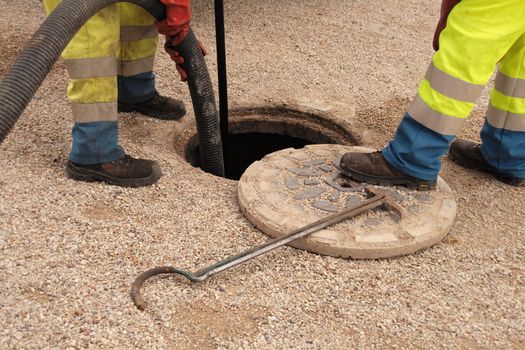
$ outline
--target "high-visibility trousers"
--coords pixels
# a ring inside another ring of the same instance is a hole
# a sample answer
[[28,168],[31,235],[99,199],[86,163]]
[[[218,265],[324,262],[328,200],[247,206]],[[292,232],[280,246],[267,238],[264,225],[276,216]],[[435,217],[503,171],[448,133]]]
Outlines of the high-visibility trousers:
[[[102,9],[84,25],[69,44],[62,54],[70,79],[67,93],[72,105],[73,118],[75,123],[72,132],[73,144],[69,159],[79,164],[94,164],[112,161],[124,157],[124,152],[118,143],[117,101],[128,103],[140,103],[153,97],[155,92],[155,78],[152,72],[155,54],[158,42],[158,34],[153,24],[154,18],[142,8],[128,3],[118,3]],[[48,15],[54,10],[61,0],[43,0]]]
[[525,178],[525,0],[462,0],[450,13],[445,30],[440,34],[439,49],[434,56],[425,77],[411,106],[401,121],[394,138],[382,152],[390,164],[407,175],[426,180],[435,180],[440,169],[440,157],[446,153],[454,137],[469,115],[478,97],[499,63],[499,68],[481,136],[482,141],[481,152],[485,159],[502,173],[512,178]]

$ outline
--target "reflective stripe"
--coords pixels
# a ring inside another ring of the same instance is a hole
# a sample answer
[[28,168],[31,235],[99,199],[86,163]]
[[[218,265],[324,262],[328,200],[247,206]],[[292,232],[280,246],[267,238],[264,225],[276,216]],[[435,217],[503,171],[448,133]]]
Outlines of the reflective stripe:
[[411,106],[408,111],[408,114],[419,123],[436,132],[445,135],[455,135],[459,130],[465,121],[465,118],[459,118],[445,115],[435,111],[428,107],[418,94],[415,98]]
[[498,71],[495,81],[495,89],[502,94],[507,96],[521,98],[525,98],[525,80],[516,78],[509,77],[500,71]]
[[150,72],[153,70],[153,67],[155,56],[146,57],[146,58],[130,61],[120,61],[118,67],[118,74],[124,76],[132,76],[143,73]]
[[109,103],[105,103],[83,104],[72,103],[72,106],[74,121],[78,123],[96,122],[103,121],[117,121],[117,102],[111,102]]
[[156,28],[152,25],[150,26],[121,26],[121,42],[128,42],[137,41],[148,38],[157,38],[158,32]]
[[487,122],[492,126],[496,128],[504,129],[514,131],[525,132],[525,114],[519,114],[513,113],[499,109],[495,107],[490,104],[487,111]]
[[510,111],[508,112],[519,114],[525,114],[525,99],[508,96],[501,93],[495,89],[492,89],[490,96],[490,103],[495,107],[501,110]]
[[72,79],[84,79],[106,77],[117,76],[117,61],[115,57],[98,57],[96,58],[88,58],[66,59],[64,61],[70,77]]
[[457,100],[474,103],[485,86],[482,85],[472,84],[452,76],[448,74],[436,67],[431,63],[426,73],[425,78],[433,89],[444,95]]

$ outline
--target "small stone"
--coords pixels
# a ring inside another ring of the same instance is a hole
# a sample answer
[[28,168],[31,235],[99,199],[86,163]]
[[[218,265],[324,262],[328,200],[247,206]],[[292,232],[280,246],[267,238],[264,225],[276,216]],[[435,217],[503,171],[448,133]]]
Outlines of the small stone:
[[397,191],[388,191],[388,193],[394,200],[398,202],[402,202],[406,200],[406,196]]
[[420,214],[422,211],[422,207],[418,205],[412,205],[408,207],[409,212],[410,212],[414,214]]
[[288,171],[300,176],[319,176],[323,174],[319,172],[312,168],[289,168]]
[[403,192],[410,192],[411,190],[405,186],[396,186],[396,190]]
[[364,224],[369,227],[374,227],[380,225],[382,221],[378,218],[370,218],[366,220],[365,220]]
[[318,166],[319,169],[325,172],[332,172],[334,170],[332,166],[327,164],[323,164],[323,165]]
[[363,183],[359,183],[352,181],[347,177],[340,173],[341,172],[336,171],[329,175],[328,174],[323,180],[329,185],[335,189],[342,192],[362,192],[367,185]]
[[300,188],[301,187],[299,182],[297,178],[290,176],[285,178],[285,185],[288,189],[292,190],[296,190]]
[[313,198],[317,197],[324,192],[325,192],[325,189],[318,187],[313,187],[315,188],[310,188],[303,192],[295,196],[295,200],[296,199],[300,200]]
[[389,214],[388,213],[390,219],[395,222],[398,223],[402,220],[402,217],[400,213],[394,211],[390,211]]
[[342,156],[341,156],[337,158],[332,161],[332,164],[338,169],[340,169],[340,163]]
[[415,199],[424,203],[428,203],[429,204],[433,202],[434,201],[434,197],[426,193],[419,193],[414,196]]
[[319,185],[320,183],[320,181],[316,179],[313,179],[309,178],[304,181],[304,184],[310,186],[315,185]]
[[388,212],[388,209],[384,206],[383,205],[372,209],[371,211],[380,213],[383,212]]
[[305,166],[315,166],[320,165],[325,163],[325,160],[321,159],[313,159],[315,160],[311,160],[304,163]]
[[339,208],[335,205],[327,201],[323,200],[316,200],[312,205],[316,208],[324,211],[333,212],[338,212],[338,210]]
[[346,209],[347,208],[351,208],[361,203],[361,198],[357,196],[349,196],[345,204]]
[[335,202],[339,200],[340,196],[340,192],[339,191],[335,191],[330,195],[329,199],[330,201]]

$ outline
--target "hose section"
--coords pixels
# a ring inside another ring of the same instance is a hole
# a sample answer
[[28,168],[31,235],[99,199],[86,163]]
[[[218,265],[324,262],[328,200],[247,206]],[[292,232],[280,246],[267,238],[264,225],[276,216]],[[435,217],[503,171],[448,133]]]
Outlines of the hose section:
[[[117,0],[64,0],[46,20],[32,37],[19,57],[0,84],[0,145],[10,131],[62,52],[73,37],[86,21],[101,9],[111,4],[118,2]],[[165,18],[165,8],[161,3],[155,0],[130,0],[130,2],[140,6],[151,12],[157,18]]]
[[[104,7],[124,0],[63,0],[34,34],[19,57],[0,83],[0,144],[3,142],[57,60],[67,45],[82,26],[95,14]],[[186,67],[191,95],[193,100],[198,130],[204,132],[200,137],[203,169],[219,176],[224,175],[224,164],[219,164],[222,160],[222,148],[217,148],[217,142],[220,146],[220,132],[217,126],[217,117],[211,81],[201,52],[195,48],[197,41],[192,33],[190,39],[182,43],[181,54],[191,63]],[[158,19],[165,19],[165,9],[159,0],[126,0],[145,9]],[[214,153],[221,152],[220,157]],[[213,152],[212,156],[207,154]]]
[[201,168],[205,171],[218,176],[224,177],[225,173],[220,128],[217,116],[217,111],[213,89],[211,81],[205,61],[199,43],[191,29],[182,43],[176,46],[176,50],[186,59],[182,65],[188,76],[188,83],[195,113],[197,129],[199,137],[199,141],[201,160]]
[[227,72],[226,51],[225,34],[224,11],[224,7],[223,0],[215,0],[215,19],[216,37],[218,77],[219,110],[219,116],[224,158],[225,167],[227,168],[229,164],[229,143],[229,119],[228,112],[229,114],[228,91]]

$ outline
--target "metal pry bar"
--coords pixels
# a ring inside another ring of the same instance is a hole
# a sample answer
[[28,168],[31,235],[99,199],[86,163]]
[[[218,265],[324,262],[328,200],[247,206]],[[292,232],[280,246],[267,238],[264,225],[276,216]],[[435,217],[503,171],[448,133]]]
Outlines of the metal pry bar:
[[272,240],[238,254],[225,259],[195,272],[178,269],[171,266],[157,267],[144,272],[135,281],[132,286],[131,293],[131,297],[134,303],[140,310],[144,310],[146,305],[140,294],[140,289],[142,285],[147,279],[160,274],[178,274],[185,277],[192,282],[201,282],[216,274],[271,251],[290,242],[309,235],[330,226],[359,215],[364,212],[378,207],[384,205],[390,210],[394,210],[402,219],[403,213],[401,208],[388,193],[379,189],[368,186],[365,189],[367,193],[374,196],[357,205],[326,217],[303,227],[295,230],[284,236]]

